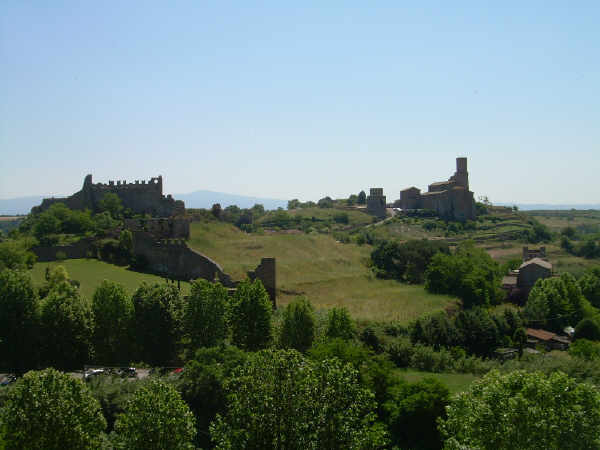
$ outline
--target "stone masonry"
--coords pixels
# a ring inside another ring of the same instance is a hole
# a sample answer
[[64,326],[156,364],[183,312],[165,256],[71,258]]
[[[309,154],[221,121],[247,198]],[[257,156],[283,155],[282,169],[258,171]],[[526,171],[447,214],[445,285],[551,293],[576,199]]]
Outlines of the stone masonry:
[[81,190],[66,198],[50,198],[44,199],[41,205],[33,208],[32,212],[41,212],[47,209],[54,203],[61,202],[71,209],[76,210],[88,209],[94,212],[98,212],[100,202],[106,193],[115,193],[121,200],[124,208],[129,209],[136,214],[149,214],[154,217],[168,217],[180,215],[185,213],[185,206],[183,202],[174,200],[171,195],[163,196],[163,181],[162,176],[152,178],[147,182],[137,180],[133,183],[128,183],[124,180],[110,181],[106,184],[92,182],[92,175],[87,175]]
[[370,194],[367,198],[367,212],[379,218],[386,218],[386,196],[383,195],[383,188],[370,188]]
[[467,158],[461,157],[456,158],[456,172],[446,181],[431,183],[428,188],[428,192],[422,193],[417,187],[410,187],[400,192],[400,205],[403,210],[425,209],[435,211],[440,217],[450,220],[457,220],[461,221],[472,220],[476,218],[475,204],[473,192],[469,191],[469,186],[467,166]]

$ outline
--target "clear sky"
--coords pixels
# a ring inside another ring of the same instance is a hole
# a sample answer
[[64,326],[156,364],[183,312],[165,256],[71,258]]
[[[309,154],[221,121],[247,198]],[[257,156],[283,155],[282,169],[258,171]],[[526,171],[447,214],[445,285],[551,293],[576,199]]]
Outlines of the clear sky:
[[425,189],[430,182],[446,179],[454,172],[456,156],[468,156],[471,187],[476,196],[487,195],[492,202],[598,203],[600,196],[600,1],[438,1],[305,1],[301,2],[153,1],[82,2],[3,0],[0,7],[0,198],[45,194],[69,194],[81,188],[85,174],[92,173],[95,181],[144,179],[163,174],[166,193],[183,193],[200,189],[277,198],[317,199],[325,195],[344,197],[370,187],[383,187],[389,201],[399,198],[399,190],[413,185]]

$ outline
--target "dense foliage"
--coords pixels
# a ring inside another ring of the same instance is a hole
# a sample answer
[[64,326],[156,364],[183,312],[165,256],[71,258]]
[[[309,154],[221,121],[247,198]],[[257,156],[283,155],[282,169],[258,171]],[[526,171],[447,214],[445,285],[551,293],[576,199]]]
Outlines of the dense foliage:
[[230,315],[230,320],[232,332],[232,341],[236,346],[249,351],[254,351],[265,348],[272,342],[273,332],[271,319],[272,313],[272,303],[263,285],[258,279],[253,282],[244,281],[239,284],[231,300]]
[[560,333],[566,325],[576,324],[587,315],[592,313],[589,303],[583,296],[579,287],[574,277],[567,273],[560,276],[538,280],[530,292],[523,312],[529,322],[535,323],[537,328],[541,328]]
[[83,383],[67,374],[60,373],[53,369],[47,369],[40,372],[28,372],[9,392],[3,406],[0,410],[0,423],[3,429],[6,448],[33,449],[52,449],[61,450],[66,448],[95,449],[100,447],[102,433],[107,425],[101,412],[99,404]]
[[385,241],[379,244],[371,254],[371,261],[373,269],[377,276],[383,278],[389,278],[412,283],[423,283],[425,272],[433,256],[439,252],[449,255],[449,248],[447,243],[438,241],[424,240],[412,240],[402,243]]
[[314,309],[308,300],[304,297],[300,297],[287,305],[283,313],[283,323],[281,327],[279,341],[280,345],[285,348],[291,348],[303,353],[307,351],[312,345],[315,335],[315,324]]
[[317,364],[305,359],[297,351],[263,351],[251,358],[248,364],[235,371],[233,377],[225,385],[228,402],[228,413],[223,416],[219,415],[211,428],[211,434],[218,448],[256,448],[327,449],[377,448],[384,443],[384,432],[374,425],[375,420],[373,395],[359,385],[356,371],[349,365],[344,366],[335,360],[327,360]]
[[430,292],[457,295],[463,302],[464,307],[468,308],[479,305],[491,305],[499,303],[502,299],[504,294],[500,287],[501,272],[500,267],[485,250],[475,247],[470,241],[458,246],[454,254],[437,253],[432,258],[425,275],[425,286]]
[[219,283],[211,283],[203,279],[199,279],[192,282],[190,295],[184,305],[183,318],[183,324],[184,332],[189,340],[191,348],[206,347],[214,346],[223,341],[227,336],[227,320],[226,320],[228,297],[227,290]]
[[441,421],[440,427],[448,449],[472,448],[519,449],[596,449],[600,447],[600,395],[597,389],[589,385],[580,383],[560,372],[547,376],[539,372],[527,373],[519,370],[504,376],[494,371],[473,383],[468,391],[455,396],[447,410],[448,418]]
[[117,435],[117,440],[124,448],[136,450],[154,450],[194,448],[191,444],[196,432],[195,427],[195,419],[189,408],[180,395],[171,385],[159,380],[152,380],[151,382],[139,388],[125,406],[124,412],[120,414],[115,424],[115,431]]

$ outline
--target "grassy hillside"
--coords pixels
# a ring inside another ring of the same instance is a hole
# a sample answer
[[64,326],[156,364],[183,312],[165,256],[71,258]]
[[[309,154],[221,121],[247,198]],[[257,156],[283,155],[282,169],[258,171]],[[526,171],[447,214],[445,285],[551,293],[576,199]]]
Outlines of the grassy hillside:
[[472,374],[452,373],[439,373],[425,372],[413,370],[406,370],[402,369],[397,371],[397,374],[407,381],[412,383],[420,381],[424,378],[433,378],[443,383],[449,389],[452,394],[464,392],[474,380],[478,378],[478,376]]
[[407,321],[428,312],[442,309],[454,301],[449,297],[428,294],[421,286],[408,286],[388,280],[381,280],[373,278],[365,264],[370,252],[370,247],[339,243],[327,234],[282,233],[247,234],[226,223],[202,223],[196,222],[191,225],[190,246],[214,259],[235,279],[242,279],[248,270],[255,268],[263,257],[277,257],[278,305],[286,304],[298,295],[306,295],[317,308],[329,308],[333,306],[346,306],[354,317],[366,319]]
[[[60,262],[42,263],[37,263],[32,270],[32,277],[35,284],[40,285],[44,282],[45,271],[46,267],[54,267],[58,265],[63,265],[67,271],[70,278],[80,282],[80,290],[84,296],[91,298],[97,286],[105,279],[117,282],[123,285],[127,291],[131,294],[145,281],[151,283],[157,282],[163,283],[164,279],[154,275],[146,274],[132,271],[127,269],[94,259],[71,259]],[[182,290],[184,293],[189,291],[189,283],[182,283]]]

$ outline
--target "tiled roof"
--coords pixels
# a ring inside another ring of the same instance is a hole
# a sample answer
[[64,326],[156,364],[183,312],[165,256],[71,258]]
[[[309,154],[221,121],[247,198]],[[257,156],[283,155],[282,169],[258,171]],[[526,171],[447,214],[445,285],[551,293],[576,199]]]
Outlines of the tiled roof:
[[502,285],[511,286],[516,286],[517,284],[517,277],[515,276],[507,275],[509,276],[504,276],[502,280]]
[[532,259],[527,261],[523,263],[520,267],[520,269],[533,264],[552,270],[552,265],[551,263],[540,258],[534,258]]
[[527,328],[526,332],[527,336],[531,336],[541,340],[546,341],[550,340],[556,336],[556,334],[545,330]]

